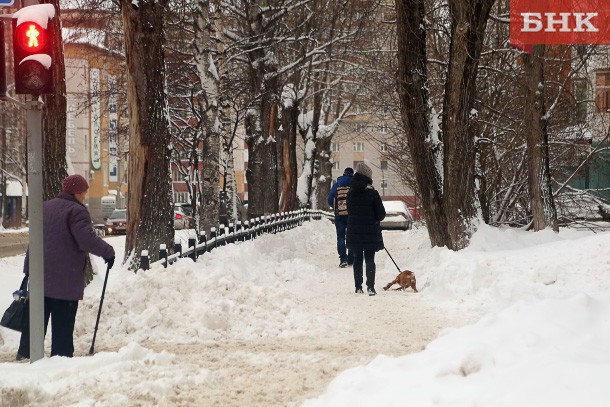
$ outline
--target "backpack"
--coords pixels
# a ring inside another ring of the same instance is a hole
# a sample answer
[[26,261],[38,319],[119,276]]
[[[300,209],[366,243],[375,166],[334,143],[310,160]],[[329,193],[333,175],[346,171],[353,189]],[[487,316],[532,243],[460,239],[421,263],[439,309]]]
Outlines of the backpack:
[[348,216],[347,203],[347,197],[350,187],[348,186],[339,186],[336,191],[336,194],[334,200],[334,211],[335,215],[342,216]]

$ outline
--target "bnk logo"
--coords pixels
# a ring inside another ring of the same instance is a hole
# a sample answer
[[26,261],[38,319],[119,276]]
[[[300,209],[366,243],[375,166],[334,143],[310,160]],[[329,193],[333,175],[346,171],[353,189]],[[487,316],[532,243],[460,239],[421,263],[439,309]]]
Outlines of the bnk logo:
[[610,0],[511,0],[510,35],[512,44],[610,44]]

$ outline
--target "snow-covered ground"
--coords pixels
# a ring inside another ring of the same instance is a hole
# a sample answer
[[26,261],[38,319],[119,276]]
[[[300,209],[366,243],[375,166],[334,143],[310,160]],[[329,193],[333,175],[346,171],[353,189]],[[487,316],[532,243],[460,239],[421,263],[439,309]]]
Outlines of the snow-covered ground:
[[[558,234],[546,231],[536,233],[480,227],[468,249],[457,252],[431,247],[425,229],[384,232],[386,246],[400,267],[416,272],[420,293],[382,290],[398,273],[385,251],[377,252],[377,297],[354,294],[351,270],[337,268],[334,226],[324,219],[290,231],[216,249],[194,263],[187,258],[166,269],[159,267],[135,274],[117,266],[111,270],[93,356],[88,356],[104,277],[103,260],[95,259],[99,272],[79,306],[75,335],[75,358],[46,358],[33,364],[14,362],[19,335],[0,327],[0,406],[145,406],[152,405],[235,406],[540,406],[607,406],[610,397],[610,283],[610,233],[564,230]],[[22,256],[0,258],[0,311],[8,306],[21,279]],[[124,237],[110,237],[109,241],[121,255]]]

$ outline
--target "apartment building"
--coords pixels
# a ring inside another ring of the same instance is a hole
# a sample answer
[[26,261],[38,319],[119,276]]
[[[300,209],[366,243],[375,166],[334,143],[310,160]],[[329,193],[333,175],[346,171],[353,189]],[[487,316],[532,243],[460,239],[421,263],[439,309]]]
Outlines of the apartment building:
[[[121,130],[126,128],[127,118],[123,93],[119,90],[124,82],[125,68],[124,60],[119,52],[121,41],[120,21],[110,20],[104,11],[87,12],[86,16],[81,10],[66,10],[62,12],[63,21],[64,55],[66,71],[67,107],[67,135],[66,144],[69,172],[80,174],[88,180],[90,185],[87,204],[94,223],[101,223],[115,207],[124,207],[127,190],[126,180],[128,144],[125,132]],[[111,30],[113,24],[117,26]]]

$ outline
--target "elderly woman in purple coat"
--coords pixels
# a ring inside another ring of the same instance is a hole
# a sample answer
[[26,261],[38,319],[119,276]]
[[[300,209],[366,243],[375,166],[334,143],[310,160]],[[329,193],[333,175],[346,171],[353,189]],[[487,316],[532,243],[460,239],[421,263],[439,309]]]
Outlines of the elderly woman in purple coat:
[[[72,358],[74,351],[73,334],[78,303],[83,297],[85,285],[85,270],[88,252],[103,257],[110,269],[114,263],[115,253],[113,247],[97,236],[92,226],[89,213],[84,203],[89,187],[87,182],[81,175],[70,175],[63,182],[63,191],[54,199],[44,202],[43,207],[44,261],[44,312],[45,334],[49,319],[51,319],[52,335],[51,356],[59,355]],[[29,359],[29,328],[22,333],[16,360]],[[29,275],[29,252],[27,252],[24,264],[24,274]]]

